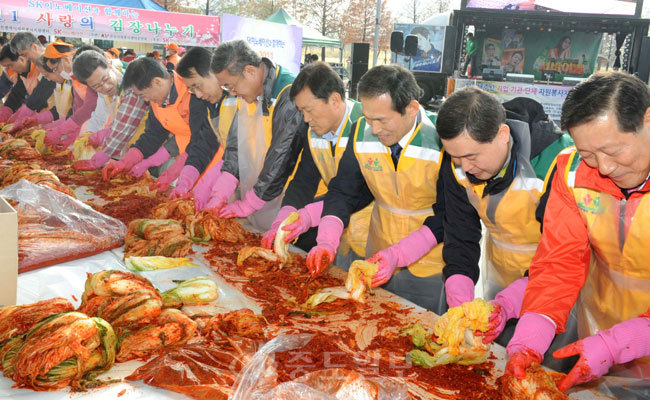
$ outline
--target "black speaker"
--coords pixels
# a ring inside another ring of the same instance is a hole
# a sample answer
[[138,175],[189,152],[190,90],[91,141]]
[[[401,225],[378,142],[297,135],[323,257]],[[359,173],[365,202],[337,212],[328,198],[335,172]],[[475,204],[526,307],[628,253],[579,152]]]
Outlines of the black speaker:
[[369,63],[369,53],[370,43],[352,43],[352,48],[351,55],[352,63]]
[[416,56],[418,51],[418,37],[415,35],[407,35],[405,39],[404,52],[406,56]]
[[391,51],[395,53],[399,53],[403,52],[404,48],[404,36],[402,31],[398,31],[396,30],[391,33],[390,43],[390,47]]
[[637,72],[640,79],[646,83],[648,83],[650,76],[650,37],[646,37],[648,36],[642,38],[640,53],[638,61],[638,68]]
[[369,49],[369,43],[353,43],[351,57],[352,61],[352,65],[350,81],[350,98],[357,99],[357,85],[362,76],[368,71]]

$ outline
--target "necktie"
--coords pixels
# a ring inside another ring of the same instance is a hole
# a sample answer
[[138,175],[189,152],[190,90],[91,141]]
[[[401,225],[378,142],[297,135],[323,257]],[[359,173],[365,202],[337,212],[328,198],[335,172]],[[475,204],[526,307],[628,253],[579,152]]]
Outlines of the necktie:
[[390,146],[391,155],[395,168],[397,168],[397,166],[400,155],[402,148],[399,143]]

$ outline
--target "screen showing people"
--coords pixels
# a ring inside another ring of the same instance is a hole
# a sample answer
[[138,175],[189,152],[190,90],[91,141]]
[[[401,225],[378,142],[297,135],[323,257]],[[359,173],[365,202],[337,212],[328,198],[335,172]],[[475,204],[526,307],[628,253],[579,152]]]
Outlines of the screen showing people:
[[637,3],[635,0],[539,0],[467,0],[464,8],[473,9],[491,9],[521,11],[530,11],[587,14],[636,16]]

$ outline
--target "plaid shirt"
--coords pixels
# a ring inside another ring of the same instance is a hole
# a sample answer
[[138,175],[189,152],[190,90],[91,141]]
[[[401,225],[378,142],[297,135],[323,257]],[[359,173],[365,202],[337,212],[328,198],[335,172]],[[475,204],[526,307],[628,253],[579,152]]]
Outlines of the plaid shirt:
[[120,103],[115,117],[111,123],[110,127],[111,131],[105,139],[105,146],[103,150],[110,158],[119,158],[124,148],[135,132],[146,112],[148,107],[145,101],[139,96],[134,93],[132,89],[124,89],[121,94],[119,99]]

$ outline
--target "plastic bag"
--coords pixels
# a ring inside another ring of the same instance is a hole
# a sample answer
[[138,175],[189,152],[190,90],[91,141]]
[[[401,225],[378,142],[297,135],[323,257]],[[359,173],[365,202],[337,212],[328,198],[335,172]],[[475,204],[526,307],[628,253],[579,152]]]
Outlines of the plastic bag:
[[272,374],[269,367],[272,362],[273,353],[287,351],[303,347],[313,338],[314,334],[284,334],[278,336],[265,344],[259,349],[253,358],[242,371],[235,384],[236,391],[230,400],[245,400],[258,399],[267,391],[275,385],[275,379],[269,375]]
[[118,220],[100,213],[78,200],[47,187],[20,180],[19,182],[0,190],[0,195],[9,201],[19,203],[13,206],[18,213],[18,239],[19,273],[66,261],[84,257],[121,246],[126,232],[126,226]]
[[398,400],[411,398],[405,385],[386,378],[366,378],[358,372],[340,368],[327,369],[306,374],[292,381],[275,386],[277,382],[274,366],[273,357],[274,353],[303,348],[315,335],[304,333],[302,334],[288,334],[280,335],[265,344],[260,349],[242,371],[237,380],[235,393],[230,399],[235,400],[279,400],[283,399],[334,400],[338,399],[355,400],[375,399],[380,400]]
[[150,385],[185,394],[193,398],[203,400],[226,400],[232,395],[234,383],[237,375],[242,368],[255,353],[256,346],[253,340],[243,338],[228,340],[229,344],[204,341],[167,349],[164,353],[156,357],[137,369],[125,379],[132,381],[141,380]]
[[261,400],[303,399],[316,400],[336,400],[340,399],[353,400],[398,400],[411,398],[405,385],[386,378],[367,378],[355,371],[339,368],[332,368],[324,370],[316,371],[304,375],[292,381],[281,384],[263,396]]

